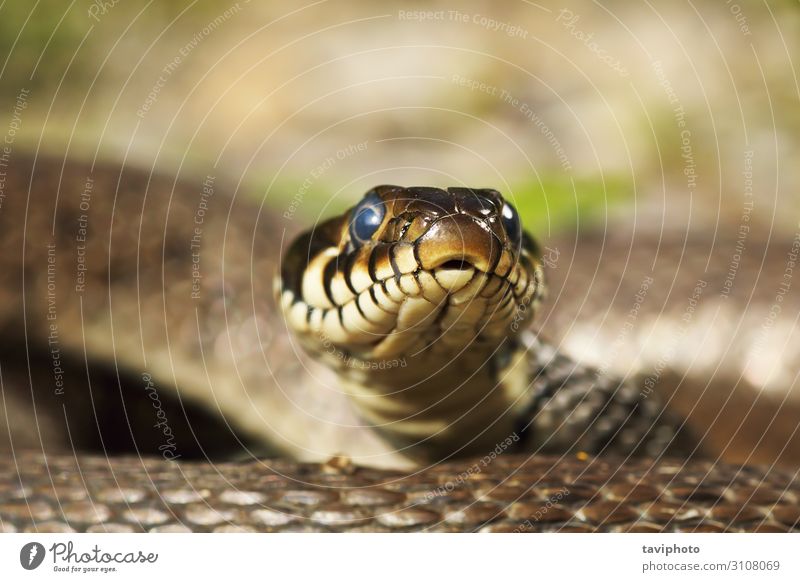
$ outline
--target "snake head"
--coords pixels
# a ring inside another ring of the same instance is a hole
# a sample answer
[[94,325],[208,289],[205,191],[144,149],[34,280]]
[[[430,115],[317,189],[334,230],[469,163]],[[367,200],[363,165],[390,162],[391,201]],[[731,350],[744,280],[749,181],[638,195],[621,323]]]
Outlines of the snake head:
[[358,204],[342,215],[312,228],[294,241],[284,257],[276,289],[288,325],[311,352],[332,354],[339,362],[358,361],[375,362],[427,353],[439,358],[475,349],[495,351],[500,343],[523,330],[534,313],[544,289],[541,260],[533,239],[523,230],[516,209],[494,189],[408,187],[385,185],[370,189]]

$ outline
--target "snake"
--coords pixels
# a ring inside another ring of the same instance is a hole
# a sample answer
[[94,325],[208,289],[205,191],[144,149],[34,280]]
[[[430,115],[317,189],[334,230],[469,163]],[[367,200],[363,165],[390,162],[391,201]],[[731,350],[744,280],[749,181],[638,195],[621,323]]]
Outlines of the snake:
[[[0,181],[0,303],[2,408],[0,527],[7,531],[788,531],[800,528],[798,464],[800,453],[794,385],[794,328],[740,308],[766,296],[796,258],[797,241],[750,240],[731,285],[730,245],[709,243],[708,231],[685,233],[680,244],[669,248],[658,228],[586,236],[542,246],[526,231],[513,202],[492,188],[376,186],[344,213],[303,230],[291,211],[283,215],[214,172],[176,177],[126,164],[14,154]],[[650,372],[646,340],[671,347]],[[579,341],[591,333],[607,355],[594,362]],[[782,314],[795,314],[797,299],[788,289],[778,295]],[[748,351],[773,356],[770,373],[759,373],[759,359],[742,357]],[[619,271],[619,256],[627,256],[623,281],[604,283],[601,275]],[[599,302],[581,328],[574,308]],[[748,335],[758,320],[771,334]],[[717,372],[699,381],[698,369]]]

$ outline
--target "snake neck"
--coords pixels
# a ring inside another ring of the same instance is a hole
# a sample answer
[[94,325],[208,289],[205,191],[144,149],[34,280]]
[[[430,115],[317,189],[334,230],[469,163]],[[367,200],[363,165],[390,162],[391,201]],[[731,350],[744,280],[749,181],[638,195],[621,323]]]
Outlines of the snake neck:
[[379,362],[351,361],[340,374],[344,388],[363,419],[372,426],[404,456],[416,462],[435,462],[448,457],[487,453],[512,447],[545,452],[583,451],[588,453],[670,455],[689,456],[697,452],[696,439],[684,429],[680,419],[666,410],[657,394],[643,395],[639,378],[618,378],[577,362],[534,333],[524,332],[513,340],[507,340],[494,349],[477,346],[447,358],[433,348],[396,361]]
[[489,450],[507,439],[518,440],[515,431],[519,411],[527,385],[528,373],[522,351],[509,341],[494,350],[478,347],[444,358],[432,348],[401,359],[377,362],[373,361],[350,360],[341,368],[341,382],[361,416],[404,455],[418,461],[437,460],[450,455],[460,455]]

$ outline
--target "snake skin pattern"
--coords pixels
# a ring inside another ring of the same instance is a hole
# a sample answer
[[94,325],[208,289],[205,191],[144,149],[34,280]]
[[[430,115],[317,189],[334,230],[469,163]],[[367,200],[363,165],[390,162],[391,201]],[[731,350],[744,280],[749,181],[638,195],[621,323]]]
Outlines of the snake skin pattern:
[[[574,281],[610,267],[591,239],[567,262],[549,265],[552,303],[540,324],[553,344],[530,332],[521,335],[529,394],[512,440],[490,459],[437,460],[416,472],[387,453],[393,451],[360,418],[345,394],[335,390],[336,375],[293,345],[271,296],[279,254],[296,232],[281,232],[270,214],[210,177],[189,182],[112,166],[20,158],[13,161],[0,214],[0,331],[5,339],[0,354],[1,403],[0,460],[0,526],[8,531],[285,531],[289,530],[330,531],[788,531],[797,525],[798,484],[792,469],[800,458],[796,403],[790,391],[755,397],[742,389],[738,369],[708,390],[691,382],[668,383],[664,372],[657,392],[643,396],[642,381],[624,367],[562,355],[576,321],[593,322],[557,305],[586,305],[569,297],[583,291],[620,298],[615,311],[628,312],[632,293],[610,293],[599,284]],[[666,287],[653,285],[652,303],[678,321],[684,309],[658,297]],[[785,246],[765,250],[769,265],[785,265]],[[720,401],[745,411],[744,421],[712,404]],[[242,458],[271,457],[268,461],[216,462],[243,451]],[[652,271],[632,276],[634,290],[646,279],[663,280]],[[707,460],[677,461],[663,456],[705,455]],[[592,310],[602,331],[610,311]],[[673,296],[691,299],[696,280]],[[721,279],[704,272],[696,278],[714,286]],[[702,247],[703,241],[684,241],[684,251]],[[796,306],[796,293],[783,304],[787,314]],[[332,455],[352,449],[359,451],[352,459]],[[623,248],[640,248],[622,236]],[[138,454],[142,458],[114,457],[119,453]],[[738,283],[731,297],[748,287]]]
[[796,473],[755,466],[747,467],[716,463],[639,460],[619,464],[609,460],[502,454],[488,460],[481,458],[443,463],[412,474],[353,466],[339,457],[326,464],[306,464],[280,460],[242,463],[167,463],[155,459],[23,455],[0,462],[0,472],[12,477],[0,485],[0,526],[4,531],[47,532],[343,532],[663,532],[800,532],[800,480]]

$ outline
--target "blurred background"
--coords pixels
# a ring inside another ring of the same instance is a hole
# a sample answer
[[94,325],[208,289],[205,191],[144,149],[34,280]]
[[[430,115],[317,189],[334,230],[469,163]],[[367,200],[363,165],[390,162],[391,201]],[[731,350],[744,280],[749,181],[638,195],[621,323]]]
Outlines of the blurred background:
[[754,200],[754,221],[768,228],[795,231],[800,204],[797,193],[800,182],[800,88],[795,58],[800,55],[800,1],[712,0],[662,3],[573,0],[561,2],[382,2],[328,1],[306,2],[79,0],[73,2],[5,0],[0,5],[0,129],[19,149],[87,159],[123,160],[169,172],[232,177],[248,195],[261,196],[289,221],[303,222],[344,208],[375,183],[482,186],[499,188],[516,201],[530,229],[545,238],[561,228],[595,224],[619,217],[701,227],[730,213],[739,218],[748,195]]

